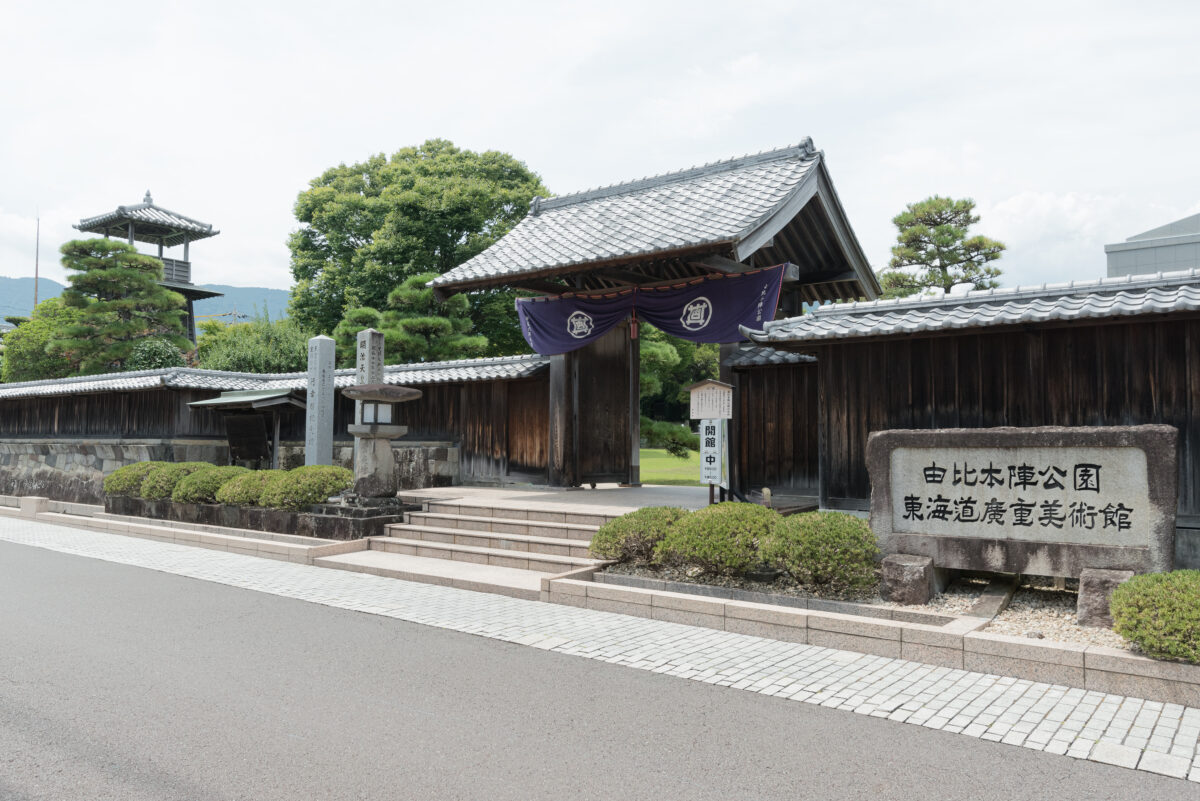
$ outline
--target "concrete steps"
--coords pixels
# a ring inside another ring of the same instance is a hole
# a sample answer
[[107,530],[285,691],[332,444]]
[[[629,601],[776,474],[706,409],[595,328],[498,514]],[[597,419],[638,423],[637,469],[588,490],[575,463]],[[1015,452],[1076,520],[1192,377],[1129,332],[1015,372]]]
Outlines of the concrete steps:
[[427,558],[375,550],[365,550],[336,556],[317,558],[314,565],[423,583],[433,584],[538,601],[541,579],[545,574],[526,570],[433,558]]
[[491,565],[552,574],[556,574],[595,564],[593,559],[500,548],[482,547],[452,543],[394,537],[370,538],[370,549],[375,550],[431,558]]
[[[405,525],[509,534],[581,541],[587,546],[599,526],[557,521],[540,521],[508,517],[427,512],[412,512],[407,515]],[[495,510],[500,513],[512,510]]]
[[602,564],[587,554],[592,536],[610,516],[534,508],[495,507],[454,501],[428,501],[423,511],[406,513],[405,523],[386,526],[387,536],[367,538],[364,550],[314,560],[320,566],[525,598],[538,599],[542,578]]
[[388,537],[430,542],[462,545],[500,550],[588,558],[590,539],[572,539],[511,533],[498,533],[494,531],[406,524],[388,526]]

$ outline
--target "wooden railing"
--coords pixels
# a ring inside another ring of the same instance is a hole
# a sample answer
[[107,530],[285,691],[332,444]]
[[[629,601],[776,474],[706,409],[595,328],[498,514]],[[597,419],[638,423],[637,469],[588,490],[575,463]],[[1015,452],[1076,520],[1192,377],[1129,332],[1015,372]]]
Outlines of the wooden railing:
[[191,267],[190,262],[181,260],[166,258],[161,259],[164,266],[164,280],[169,282],[178,283],[190,284]]

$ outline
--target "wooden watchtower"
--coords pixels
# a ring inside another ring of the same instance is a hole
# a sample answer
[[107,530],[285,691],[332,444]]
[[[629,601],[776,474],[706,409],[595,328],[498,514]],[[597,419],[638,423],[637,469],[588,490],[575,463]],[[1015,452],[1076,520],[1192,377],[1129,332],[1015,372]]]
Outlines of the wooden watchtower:
[[[157,245],[157,256],[164,264],[164,276],[161,285],[184,296],[187,302],[185,326],[188,338],[194,342],[196,338],[194,302],[201,299],[218,297],[222,294],[193,285],[190,257],[190,243],[220,234],[212,226],[155,205],[148,190],[141,204],[118,206],[115,211],[84,219],[72,227],[82,232],[101,234],[106,238],[125,238],[131,245],[141,242]],[[164,249],[183,245],[182,259],[164,257]]]

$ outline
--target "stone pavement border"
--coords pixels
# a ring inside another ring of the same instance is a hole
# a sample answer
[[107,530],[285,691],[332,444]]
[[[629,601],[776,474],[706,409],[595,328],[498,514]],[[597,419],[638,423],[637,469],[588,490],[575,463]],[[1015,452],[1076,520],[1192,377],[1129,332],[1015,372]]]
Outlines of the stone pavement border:
[[923,664],[903,659],[854,653],[820,646],[777,641],[744,634],[403,581],[179,545],[70,528],[4,514],[0,516],[0,540],[175,574],[345,609],[360,611],[684,678],[819,705],[1038,750],[1148,771],[1200,783],[1200,709],[1020,679]]

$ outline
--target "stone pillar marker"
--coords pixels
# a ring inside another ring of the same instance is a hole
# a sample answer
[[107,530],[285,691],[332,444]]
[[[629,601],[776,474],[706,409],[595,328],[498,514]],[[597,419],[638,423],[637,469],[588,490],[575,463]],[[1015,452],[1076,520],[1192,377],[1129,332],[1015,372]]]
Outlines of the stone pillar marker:
[[334,354],[334,340],[328,336],[320,335],[310,339],[308,343],[308,363],[305,434],[305,465],[331,465],[333,461]]
[[[384,382],[384,336],[382,332],[372,328],[361,330],[357,335],[355,385],[380,384]],[[360,426],[363,422],[363,401],[355,401],[354,423]],[[355,436],[354,445],[354,460],[356,468],[361,458],[361,439]]]

